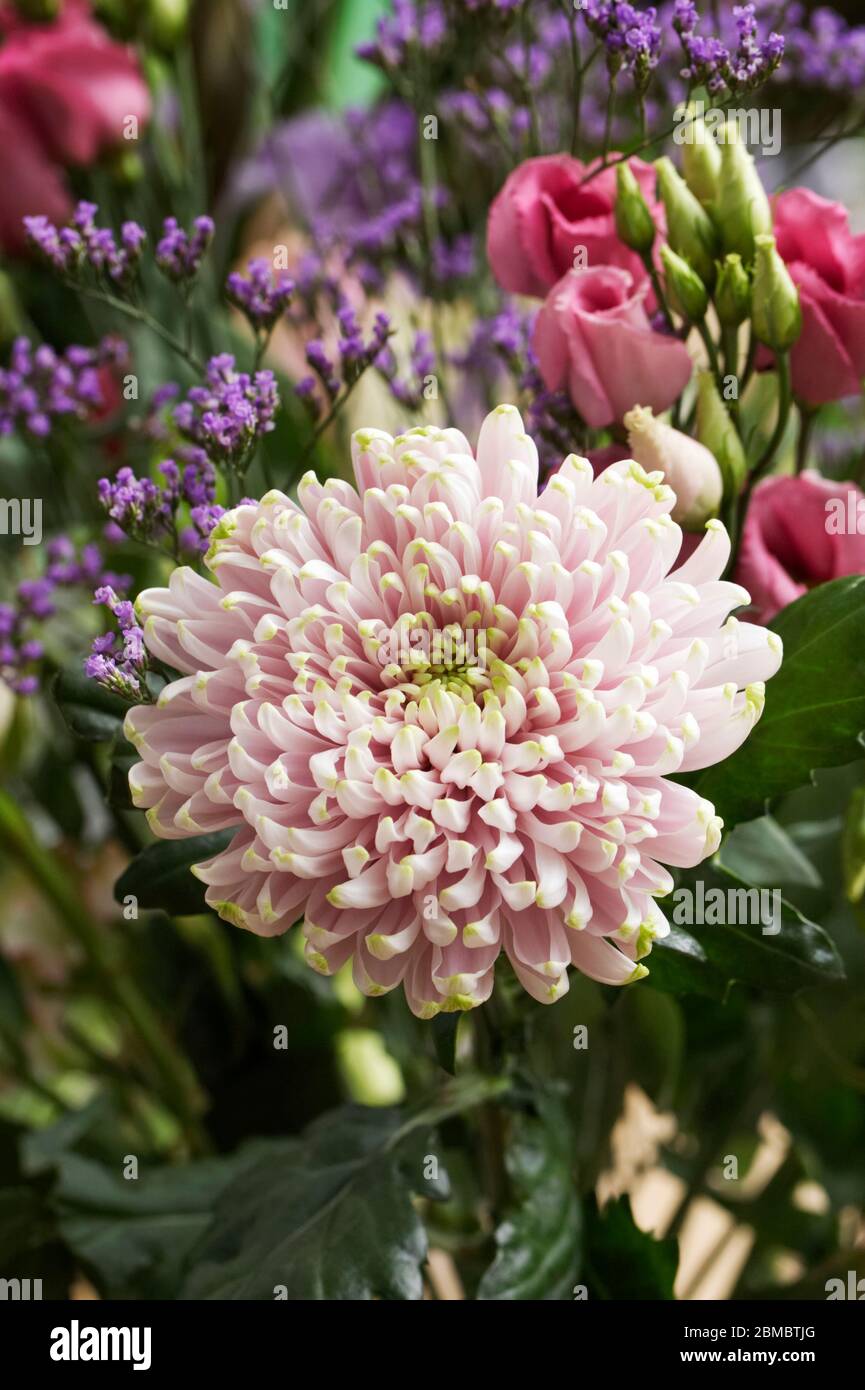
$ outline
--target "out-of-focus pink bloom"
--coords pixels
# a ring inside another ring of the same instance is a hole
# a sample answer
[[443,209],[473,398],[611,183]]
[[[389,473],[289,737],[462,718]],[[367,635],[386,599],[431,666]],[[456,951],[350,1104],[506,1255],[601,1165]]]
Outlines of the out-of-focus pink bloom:
[[692,373],[692,363],[687,348],[678,338],[653,331],[645,307],[648,281],[635,288],[629,272],[611,266],[567,273],[550,292],[537,317],[533,342],[543,380],[550,390],[565,389],[585,422],[594,429],[621,422],[625,413],[637,404],[650,406],[657,414],[670,407],[682,392]]
[[67,0],[60,15],[51,23],[34,23],[21,19],[10,5],[0,5],[0,147],[3,151],[3,196],[0,202],[0,246],[17,252],[25,246],[22,217],[43,213],[56,222],[63,222],[71,207],[63,173],[64,165],[88,165],[124,139],[124,122],[129,116],[146,121],[150,108],[149,94],[132,51],[113,41],[92,17],[87,0]]
[[[519,165],[509,176],[490,208],[487,232],[487,254],[495,278],[505,290],[542,298],[575,264],[575,253],[583,247],[586,267],[616,266],[630,271],[636,285],[648,277],[640,257],[621,242],[616,233],[614,215],[616,192],[615,167],[609,168],[585,184],[581,182],[592,168],[566,154],[532,158]],[[634,157],[629,163],[660,231],[664,229],[663,209],[654,197],[655,173],[653,167]]]
[[846,575],[865,573],[865,497],[858,487],[848,482],[836,483],[809,471],[797,477],[769,477],[754,489],[744,526],[736,577],[750,592],[756,615],[766,623],[779,611],[815,585]]
[[828,200],[802,187],[779,194],[774,206],[774,225],[777,247],[799,289],[802,314],[802,333],[790,352],[794,391],[802,400],[815,405],[859,393],[865,374],[865,235],[853,236],[849,229],[848,212],[842,205]]
[[153,705],[134,707],[124,725],[141,758],[130,774],[132,793],[157,835],[174,839],[227,828],[235,833],[226,849],[195,869],[222,918],[265,936],[282,933],[304,914],[307,960],[328,975],[351,959],[358,988],[373,996],[403,984],[411,1009],[421,1017],[473,1007],[488,998],[501,951],[534,998],[551,1003],[567,989],[569,964],[605,984],[624,983],[646,973],[639,961],[669,928],[656,900],[674,886],[666,865],[694,866],[718,847],[721,826],[711,804],[666,775],[714,764],[740,745],[763,709],[764,682],[780,665],[780,641],[761,628],[727,618],[749,595],[720,578],[731,550],[726,530],[714,520],[693,557],[668,581],[683,535],[669,515],[675,495],[633,462],[615,463],[596,479],[587,460],[569,456],[537,502],[538,454],[514,406],[499,406],[483,423],[475,456],[459,431],[425,426],[393,438],[373,428],[354,434],[356,485],[305,475],[295,503],[276,490],[227,514],[216,528],[207,562],[216,584],[187,568],[176,569],[168,587],[141,593],[137,605],[150,651],[181,673]]

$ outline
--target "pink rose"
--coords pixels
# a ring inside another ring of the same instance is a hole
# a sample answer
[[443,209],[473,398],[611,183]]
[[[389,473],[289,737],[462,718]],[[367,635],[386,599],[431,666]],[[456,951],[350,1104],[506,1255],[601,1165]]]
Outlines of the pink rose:
[[691,376],[692,364],[687,348],[679,339],[652,330],[645,306],[648,281],[635,288],[629,271],[609,266],[567,273],[551,291],[538,315],[532,342],[546,387],[551,390],[565,389],[587,425],[597,429],[622,420],[625,413],[637,404],[651,407],[656,414],[666,409],[678,398]]
[[[487,231],[487,254],[495,278],[506,291],[542,298],[574,264],[576,247],[585,247],[587,267],[614,265],[630,271],[636,285],[647,277],[640,257],[617,238],[613,212],[616,194],[615,167],[610,167],[587,184],[580,183],[591,167],[566,154],[528,159],[511,173],[490,208]],[[659,229],[664,229],[663,210],[654,198],[655,170],[635,157],[629,162]]]
[[88,165],[106,150],[123,142],[123,123],[130,115],[146,121],[150,108],[149,94],[132,51],[113,41],[91,16],[88,0],[67,0],[58,19],[48,24],[23,21],[9,5],[0,5],[0,144],[3,150],[3,198],[0,207],[0,245],[9,250],[20,250],[26,244],[21,221],[25,215],[42,213],[57,221],[64,219],[71,206],[62,171],[65,165]]
[[[760,622],[765,622],[813,586],[844,575],[865,573],[865,495],[852,483],[835,483],[809,471],[797,477],[769,477],[755,488],[747,514],[735,577],[750,593]],[[861,521],[863,535],[856,530]]]
[[799,289],[803,320],[802,334],[790,352],[794,391],[802,400],[815,405],[859,393],[865,373],[865,237],[850,234],[847,209],[804,188],[794,188],[778,196],[773,207],[777,247]]

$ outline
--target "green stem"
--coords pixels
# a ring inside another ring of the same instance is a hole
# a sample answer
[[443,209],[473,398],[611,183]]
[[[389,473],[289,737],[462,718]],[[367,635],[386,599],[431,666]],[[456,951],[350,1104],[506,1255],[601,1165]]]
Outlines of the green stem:
[[108,292],[89,286],[74,286],[77,292],[97,302],[102,303],[152,331],[200,375],[204,373],[205,365],[194,353],[190,351],[182,340],[165,327],[152,315],[146,310],[130,303]]
[[778,404],[776,425],[768,444],[752,472],[749,481],[749,491],[769,467],[783,439],[787,426],[792,400],[791,380],[789,352],[777,354],[778,386]]
[[675,332],[675,326],[663,286],[651,256],[651,251],[642,256],[643,262],[649,275],[653,290],[666,324],[671,332]]
[[612,132],[612,125],[615,108],[617,80],[617,73],[610,73],[605,119],[602,161],[605,165],[609,154]]
[[14,861],[25,870],[51,903],[64,925],[81,947],[91,965],[128,1018],[147,1052],[168,1096],[185,1122],[190,1140],[201,1148],[205,1141],[197,1118],[203,1106],[203,1098],[185,1061],[179,1056],[150,1003],[115,960],[107,938],[96,926],[83,904],[80,896],[54,857],[40,845],[16,802],[6,791],[0,790],[0,842],[4,843]]
[[800,425],[796,453],[796,473],[800,474],[807,465],[808,452],[816,416],[816,411],[799,402]]
[[705,319],[702,319],[696,326],[705,347],[711,368],[719,385],[721,375],[717,349],[706,324]]

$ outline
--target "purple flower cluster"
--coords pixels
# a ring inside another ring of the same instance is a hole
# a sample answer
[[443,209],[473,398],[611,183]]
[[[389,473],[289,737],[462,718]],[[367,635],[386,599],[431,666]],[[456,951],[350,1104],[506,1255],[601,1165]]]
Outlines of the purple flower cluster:
[[437,53],[443,48],[449,33],[448,15],[442,0],[393,0],[393,14],[377,20],[375,40],[360,46],[357,51],[359,56],[384,68],[393,68],[404,64],[414,50],[428,57]]
[[181,285],[189,285],[197,275],[204,256],[212,241],[216,226],[209,216],[203,215],[195,219],[190,233],[184,230],[174,216],[164,220],[162,236],[156,247],[155,259],[157,265],[168,278]]
[[[109,518],[126,538],[157,546],[167,540],[172,554],[177,558],[182,553],[196,553],[206,550],[210,532],[225,510],[216,503],[216,469],[199,446],[190,446],[179,453],[180,463],[171,458],[159,464],[160,481],[137,477],[130,467],[121,468],[113,480],[102,478],[98,484],[99,499]],[[189,525],[178,531],[178,511],[183,503],[189,508]]]
[[370,336],[365,337],[354,308],[343,300],[337,311],[337,318],[340,334],[335,355],[330,355],[321,339],[313,339],[306,345],[306,358],[315,375],[303,378],[295,387],[295,392],[305,403],[313,416],[320,414],[320,403],[316,389],[316,378],[328,403],[332,403],[343,389],[350,390],[369,366],[381,359],[393,330],[389,316],[383,312],[376,313]]
[[257,334],[270,332],[278,319],[285,311],[295,290],[295,283],[286,271],[274,272],[263,258],[249,260],[246,277],[238,271],[230,273],[226,282],[226,297],[243,313],[250,325]]
[[31,695],[38,689],[39,679],[35,667],[44,654],[43,642],[35,635],[39,626],[57,613],[57,590],[79,588],[92,591],[94,585],[110,585],[121,591],[129,587],[132,578],[104,571],[102,558],[96,545],[86,545],[78,552],[69,537],[53,538],[47,545],[47,567],[42,577],[22,580],[17,587],[13,601],[0,604],[0,678],[19,695]]
[[143,631],[136,621],[133,603],[119,597],[112,586],[106,584],[96,588],[93,599],[94,604],[106,606],[116,621],[118,630],[113,629],[95,638],[90,652],[84,663],[85,674],[111,691],[131,701],[137,702],[141,699],[148,662],[143,639]]
[[123,223],[118,241],[110,228],[101,228],[96,225],[97,205],[81,200],[74,211],[68,225],[59,229],[44,215],[25,217],[24,224],[31,245],[62,275],[75,279],[86,267],[99,278],[106,278],[115,286],[125,289],[134,281],[147,233],[137,222],[129,221]]
[[228,353],[211,358],[206,367],[206,384],[190,389],[185,400],[174,408],[174,422],[180,433],[203,449],[208,458],[223,463],[242,474],[259,439],[274,428],[274,418],[279,407],[279,397],[274,373],[263,369],[252,374],[236,370],[234,357]]
[[44,438],[50,435],[54,421],[68,416],[82,420],[105,405],[99,371],[108,364],[122,364],[126,359],[126,345],[117,339],[107,338],[95,349],[72,345],[60,355],[48,345],[33,345],[25,336],[14,340],[8,368],[0,369],[0,436],[6,436],[19,429],[36,438]]
[[410,349],[407,375],[401,377],[398,373],[397,363],[390,347],[386,347],[378,356],[375,364],[377,369],[387,381],[393,395],[400,404],[413,411],[421,409],[424,401],[426,388],[435,371],[436,360],[430,333],[421,329],[414,336]]
[[713,96],[728,90],[734,94],[746,91],[762,84],[778,67],[784,54],[785,40],[778,32],[771,32],[764,42],[759,40],[755,4],[733,7],[736,41],[734,48],[716,37],[703,37],[696,33],[700,18],[693,0],[675,0],[673,26],[679,36],[687,63],[681,74],[693,85],[702,84]]
[[657,9],[641,10],[623,0],[590,0],[584,11],[585,22],[591,33],[600,41],[605,51],[608,71],[613,74],[623,68],[632,75],[639,91],[643,90],[648,83],[651,73],[658,63],[662,45],[662,31],[657,22]]

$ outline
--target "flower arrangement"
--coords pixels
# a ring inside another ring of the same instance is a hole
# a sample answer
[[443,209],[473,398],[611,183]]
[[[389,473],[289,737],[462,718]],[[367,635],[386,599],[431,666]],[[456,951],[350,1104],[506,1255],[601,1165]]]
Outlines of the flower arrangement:
[[[698,1296],[719,1255],[692,1226],[701,1198],[756,1234],[722,1293],[784,1297],[861,1258],[862,899],[865,894],[863,380],[865,376],[865,250],[847,157],[860,153],[865,32],[825,7],[553,0],[391,0],[349,44],[339,24],[316,61],[321,97],[312,102],[285,5],[224,3],[248,65],[229,81],[207,5],[24,0],[0,5],[0,130],[8,134],[7,195],[0,218],[2,557],[0,862],[14,911],[37,925],[0,934],[2,1122],[59,1135],[33,1197],[58,1291],[83,1272],[105,1298],[307,1298],[660,1298]],[[111,1204],[88,1206],[63,1165],[89,1164],[109,1186],[130,1154],[150,1169],[169,1209],[180,1183],[199,1183],[201,1221],[143,1243],[134,1261],[111,1260]],[[671,1125],[625,1173],[613,1132],[642,1106]],[[781,1132],[766,1181],[742,1183],[769,1116]],[[652,1208],[644,1179],[665,1171],[676,1191],[665,1216]],[[820,1192],[818,1206],[797,1204],[805,1175]]]

